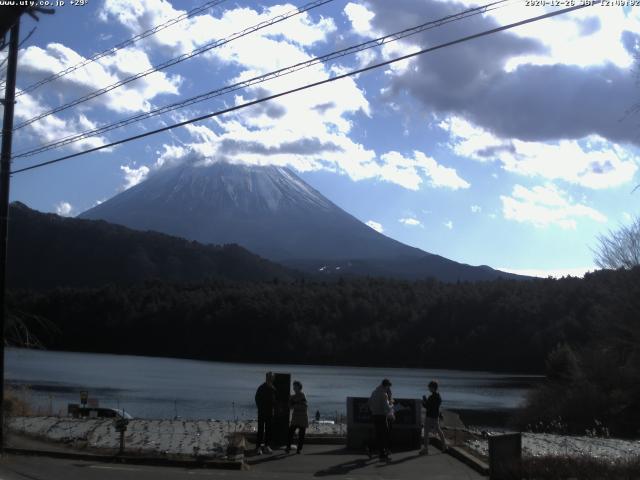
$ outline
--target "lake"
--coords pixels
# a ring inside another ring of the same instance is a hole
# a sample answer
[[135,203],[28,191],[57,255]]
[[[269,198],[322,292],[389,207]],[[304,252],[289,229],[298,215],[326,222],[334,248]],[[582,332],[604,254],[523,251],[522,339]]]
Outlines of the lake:
[[385,376],[393,382],[393,395],[398,398],[419,398],[426,393],[426,385],[432,379],[439,380],[444,409],[503,412],[520,407],[527,392],[542,377],[469,371],[267,364],[243,364],[151,357],[48,351],[8,348],[6,353],[5,378],[41,413],[66,413],[67,403],[79,403],[79,392],[85,390],[103,406],[123,408],[135,417],[146,418],[220,419],[225,420],[254,418],[254,394],[266,371],[289,373],[303,383],[312,416],[318,409],[324,419],[345,413],[346,396],[368,396]]

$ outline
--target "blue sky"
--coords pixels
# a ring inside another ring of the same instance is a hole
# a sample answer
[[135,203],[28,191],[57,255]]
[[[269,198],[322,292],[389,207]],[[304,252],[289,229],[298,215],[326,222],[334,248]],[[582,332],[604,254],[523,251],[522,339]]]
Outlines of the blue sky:
[[[542,275],[584,272],[593,268],[592,250],[597,236],[628,222],[640,212],[638,194],[631,191],[639,182],[640,117],[627,112],[640,98],[634,59],[640,44],[640,9],[596,6],[446,49],[255,107],[13,177],[11,197],[39,210],[74,216],[152,175],[160,167],[194,154],[213,161],[287,165],[339,206],[390,237],[457,261]],[[465,10],[477,4],[428,0],[337,0],[112,91],[72,109],[45,118],[15,132],[14,154],[76,132],[93,128],[316,56]],[[305,2],[249,1],[227,1],[18,98],[16,124],[157,64],[301,6]],[[36,25],[36,31],[20,50],[18,85],[19,89],[197,6],[203,2],[152,0],[92,0],[82,8],[66,5],[37,24],[25,16],[22,25],[23,37]],[[319,66],[32,157],[15,160],[14,168],[25,166],[338,74],[352,69],[553,10],[522,6],[522,2],[509,2],[504,8],[439,27],[382,47]]]

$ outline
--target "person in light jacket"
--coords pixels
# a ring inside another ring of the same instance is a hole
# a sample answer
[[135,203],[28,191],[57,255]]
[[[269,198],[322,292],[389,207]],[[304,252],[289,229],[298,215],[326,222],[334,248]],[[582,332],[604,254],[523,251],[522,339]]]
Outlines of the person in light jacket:
[[293,384],[294,394],[290,396],[289,403],[289,407],[292,411],[290,426],[288,434],[288,441],[286,451],[288,453],[290,452],[293,436],[296,430],[298,430],[297,454],[301,454],[304,443],[305,433],[309,424],[308,415],[308,407],[306,397],[302,390],[302,384],[298,381],[294,381]]
[[372,393],[369,400],[368,405],[372,415],[374,425],[379,456],[380,460],[390,460],[389,456],[390,452],[390,439],[388,418],[392,408],[391,401],[389,395],[391,383],[388,379],[384,379],[381,383]]

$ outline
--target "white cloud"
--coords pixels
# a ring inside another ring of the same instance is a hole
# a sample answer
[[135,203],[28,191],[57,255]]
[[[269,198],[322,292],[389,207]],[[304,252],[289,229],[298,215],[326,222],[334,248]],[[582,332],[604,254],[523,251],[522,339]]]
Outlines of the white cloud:
[[457,155],[484,162],[498,162],[504,170],[528,177],[540,177],[547,180],[561,180],[593,189],[600,189],[618,186],[631,181],[638,169],[640,158],[633,154],[631,150],[594,135],[578,140],[565,140],[549,143],[501,139],[460,117],[452,116],[440,122],[438,126],[450,134],[450,147]]
[[537,227],[547,227],[551,225],[556,225],[564,229],[575,229],[577,225],[576,218],[585,218],[599,222],[606,222],[607,218],[597,210],[582,204],[576,203],[563,191],[551,184],[543,186],[536,186],[531,189],[518,185],[514,186],[511,196],[500,195],[502,203],[504,218],[523,223],[530,223]]
[[[640,18],[636,15],[625,15],[624,8],[592,8],[585,9],[540,22],[534,22],[512,30],[516,36],[535,38],[542,42],[549,50],[547,55],[514,57],[504,67],[509,71],[523,64],[547,64],[560,63],[586,67],[611,62],[622,68],[627,68],[633,63],[633,59],[620,41],[620,33],[625,30],[637,31],[640,26]],[[494,10],[489,14],[498,19],[501,24],[511,23],[522,19],[522,13],[519,8]],[[592,32],[587,32],[590,23]]]
[[[357,111],[369,116],[369,103],[354,79],[346,79],[329,85],[320,86],[310,91],[302,92],[218,118],[213,121],[191,126],[187,130],[191,138],[179,147],[165,145],[164,158],[157,159],[161,164],[167,157],[194,154],[210,160],[291,166],[299,171],[326,170],[347,174],[354,180],[378,177],[375,152],[352,140],[349,135],[353,125],[352,117]],[[268,29],[252,35],[245,40],[234,41],[223,48],[212,51],[212,57],[234,66],[240,72],[233,81],[252,77],[295,62],[311,59],[312,55],[305,47],[325,38],[336,26],[324,19],[313,21],[309,15],[299,15],[292,25],[289,20],[277,30]],[[246,89],[232,100],[236,105],[304,84],[328,79],[332,71],[323,65],[318,65],[289,76],[274,79],[258,87]],[[225,30],[236,31],[243,22],[237,21],[240,16],[249,24],[267,20],[272,14],[296,8],[288,4],[284,10],[280,7],[259,12],[248,9],[227,10],[219,20],[222,30],[214,29],[216,36],[224,36]],[[275,34],[285,31],[286,35]]]
[[427,178],[431,186],[438,187],[448,188],[453,190],[469,188],[470,184],[459,176],[455,169],[438,164],[436,160],[419,151],[413,151],[413,158],[405,157],[397,151],[391,151],[380,156],[382,163],[379,168],[380,171],[378,175],[380,179],[398,184],[408,189],[414,190],[418,190],[423,181],[423,176]]
[[366,222],[366,225],[380,233],[383,233],[384,231],[383,227],[381,224],[381,223],[371,220],[370,220]]
[[[136,73],[150,69],[152,65],[146,52],[136,47],[121,49],[114,54],[103,57],[58,79],[56,83],[55,93],[67,101],[73,100],[117,82]],[[181,81],[181,76],[157,72],[112,90],[83,104],[87,109],[98,104],[103,107],[116,112],[136,112],[150,110],[152,98],[165,94],[178,95],[178,87]],[[22,74],[29,83],[66,69],[84,61],[85,58],[72,49],[60,43],[49,43],[45,49],[32,45],[20,53]]]
[[[436,160],[417,150],[409,158],[393,151],[380,155],[350,138],[355,113],[370,115],[370,107],[363,89],[359,88],[355,79],[349,78],[227,115],[205,124],[193,125],[186,129],[191,138],[179,147],[167,145],[157,161],[159,166],[170,157],[177,160],[180,155],[196,155],[209,160],[290,166],[301,172],[323,170],[346,174],[353,180],[375,179],[397,184],[408,189],[417,190],[425,180],[430,186],[455,189],[469,188],[469,184],[457,174],[456,170],[439,164]],[[326,39],[336,28],[334,22],[322,17],[314,21],[309,14],[303,14],[287,20],[286,25],[274,26],[210,51],[208,57],[240,69],[234,81],[250,78],[289,64],[310,59],[314,57],[307,47]],[[189,49],[208,41],[212,31],[220,38],[237,31],[243,26],[249,26],[295,9],[290,4],[259,11],[248,8],[236,8],[224,11],[219,17],[205,15],[180,23],[153,36],[153,42],[167,48]],[[131,3],[120,0],[105,3],[102,15],[105,19],[114,18],[128,28],[137,31],[178,15],[180,11],[163,1],[149,9],[151,0]],[[248,88],[236,95],[233,101],[236,105],[264,96],[328,78],[344,67],[318,65],[293,74],[273,79],[259,87]],[[372,17],[362,5],[349,3],[344,12],[362,31]],[[373,51],[355,58],[361,64],[373,60]],[[198,26],[207,25],[212,28],[202,30]]]
[[369,49],[365,50],[355,53],[355,57],[358,62],[358,68],[362,68],[371,64],[377,59],[377,51]]
[[71,215],[73,211],[73,207],[70,203],[65,201],[62,201],[55,205],[56,213],[61,216],[71,216]]
[[[244,7],[231,8],[223,11],[219,17],[209,13],[195,16],[180,22],[149,37],[148,42],[177,53],[183,54],[212,41],[228,37],[245,29],[279,16],[291,13],[298,7],[289,3],[256,10]],[[288,41],[303,46],[310,46],[318,42],[325,41],[328,34],[336,30],[333,19],[320,16],[320,20],[313,22],[309,12],[290,17],[285,21],[262,29],[246,37],[210,51],[208,57],[216,56],[225,50],[227,55],[237,49],[243,49],[254,42],[285,35]],[[138,33],[185,13],[185,10],[177,10],[166,0],[139,0],[135,2],[124,0],[111,0],[105,3],[99,15],[104,21],[115,19],[132,32]],[[264,55],[259,52],[269,51],[258,48],[250,53],[251,57]]]
[[369,37],[379,36],[373,32],[371,22],[375,16],[375,14],[367,9],[364,5],[356,3],[350,2],[344,7],[344,13],[348,18],[355,33],[362,36]]
[[[381,49],[383,58],[388,60],[420,51],[420,47],[406,41],[399,40],[384,44]],[[385,75],[401,75],[413,67],[413,71],[418,71],[415,67],[416,59],[415,57],[395,62],[389,65],[387,70],[385,70]]]
[[[96,124],[88,119],[84,113],[79,113],[74,116],[62,119],[59,115],[51,115],[29,125],[23,130],[19,130],[20,135],[26,134],[29,138],[32,147],[33,143],[42,144],[51,142],[92,129],[96,128]],[[30,94],[22,94],[18,99],[15,110],[15,118],[19,121],[25,121],[49,109]],[[71,150],[78,151],[102,145],[107,141],[105,137],[93,136],[68,145]],[[113,151],[112,147],[100,151],[104,153]],[[22,148],[17,148],[15,153],[19,153]],[[21,141],[26,139],[18,137]]]
[[453,228],[453,223],[450,219],[449,221],[443,223],[443,224],[447,229],[452,230]]
[[418,220],[412,217],[407,217],[399,219],[399,222],[407,226],[416,227],[418,226],[423,227],[422,223]]
[[633,216],[628,212],[623,212],[622,214],[623,220],[627,222],[631,222],[633,218]]
[[145,180],[150,172],[150,168],[144,165],[137,168],[132,168],[125,165],[121,165],[120,168],[124,173],[124,177],[125,181],[124,189],[130,188],[136,185]]
[[472,213],[480,213],[482,210],[481,206],[477,205],[471,205],[470,209]]
[[554,278],[561,278],[567,276],[579,277],[581,278],[587,273],[596,270],[596,267],[592,266],[588,267],[562,268],[549,269],[523,268],[496,267],[498,270],[510,273],[521,275],[545,278],[551,277]]

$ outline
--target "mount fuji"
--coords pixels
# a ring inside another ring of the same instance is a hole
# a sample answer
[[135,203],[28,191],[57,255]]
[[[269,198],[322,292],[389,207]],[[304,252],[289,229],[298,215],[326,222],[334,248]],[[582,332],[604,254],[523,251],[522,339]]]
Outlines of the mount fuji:
[[238,244],[264,257],[308,272],[347,275],[372,275],[411,279],[433,277],[443,281],[482,280],[515,276],[483,266],[476,267],[455,262],[406,245],[379,233],[343,210],[305,182],[288,168],[273,166],[260,166],[219,162],[212,163],[184,162],[179,165],[161,168],[151,174],[146,180],[81,214],[78,218],[102,220],[140,230],[152,230],[207,244]]

